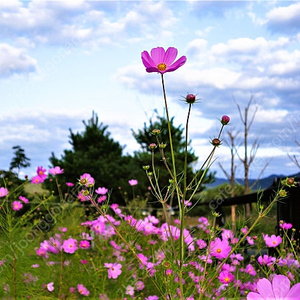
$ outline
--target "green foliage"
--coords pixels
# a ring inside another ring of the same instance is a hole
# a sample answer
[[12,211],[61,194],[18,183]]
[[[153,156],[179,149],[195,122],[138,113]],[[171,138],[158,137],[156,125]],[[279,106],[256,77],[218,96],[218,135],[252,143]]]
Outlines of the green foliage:
[[[213,188],[207,189],[201,193],[201,201],[204,202],[210,201],[216,199],[224,199],[229,198],[231,197],[232,189],[229,183],[225,183],[220,185]],[[244,195],[244,186],[241,185],[236,183],[234,186],[234,195],[237,196]]]
[[114,190],[112,197],[114,198],[114,202],[120,202],[120,197],[117,191],[119,186],[128,185],[128,181],[132,176],[129,168],[132,167],[131,160],[131,156],[122,156],[123,147],[117,142],[112,139],[109,132],[107,130],[108,126],[104,126],[99,120],[98,116],[93,112],[92,118],[87,122],[83,121],[84,127],[84,131],[79,133],[74,133],[70,128],[70,143],[73,149],[69,150],[64,150],[64,153],[59,160],[53,153],[50,159],[52,166],[59,166],[64,170],[64,174],[59,175],[67,182],[75,182],[78,178],[78,174],[88,173],[92,174],[98,186]]

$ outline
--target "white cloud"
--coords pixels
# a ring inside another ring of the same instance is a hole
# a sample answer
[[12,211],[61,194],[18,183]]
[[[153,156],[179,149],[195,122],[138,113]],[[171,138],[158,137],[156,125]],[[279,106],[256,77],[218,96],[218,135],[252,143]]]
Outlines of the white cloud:
[[0,77],[8,77],[14,74],[22,73],[26,73],[35,72],[37,65],[37,61],[25,53],[27,52],[23,49],[14,47],[7,44],[0,43]]
[[268,19],[268,23],[266,24],[270,27],[269,28],[276,31],[290,33],[300,29],[300,3],[293,3],[292,5],[286,6],[276,7],[274,8],[266,14],[266,18]]
[[284,121],[285,121],[286,117],[287,116],[289,112],[287,110],[281,109],[264,109],[264,108],[259,106],[255,118],[255,122],[262,123],[280,123]]

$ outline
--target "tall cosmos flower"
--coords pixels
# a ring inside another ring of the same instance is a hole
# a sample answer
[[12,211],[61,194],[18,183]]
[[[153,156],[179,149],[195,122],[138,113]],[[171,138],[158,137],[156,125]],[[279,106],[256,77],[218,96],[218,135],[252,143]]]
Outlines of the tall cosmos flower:
[[177,48],[171,47],[170,47],[165,51],[163,47],[156,47],[158,48],[153,48],[151,51],[151,56],[147,51],[143,51],[141,55],[142,61],[148,73],[155,72],[159,72],[157,73],[163,74],[167,72],[171,72],[176,70],[180,67],[185,64],[186,60],[186,56],[183,56],[174,62],[177,56],[178,52]]

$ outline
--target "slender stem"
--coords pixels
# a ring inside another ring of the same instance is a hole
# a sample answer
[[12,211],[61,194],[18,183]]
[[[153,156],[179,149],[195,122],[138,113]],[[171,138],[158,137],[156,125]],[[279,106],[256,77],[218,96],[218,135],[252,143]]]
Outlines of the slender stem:
[[[171,127],[168,109],[165,87],[163,74],[161,74],[164,101],[168,126],[169,137],[171,156],[172,160],[173,174],[173,179],[175,187],[179,209],[180,219],[181,224],[184,223],[184,210],[183,205],[181,202],[180,195],[180,191],[178,186],[176,169],[175,158],[172,139]],[[183,277],[183,270],[182,272],[184,257],[185,247],[184,243],[183,230],[180,230],[180,252],[179,250],[180,260],[179,258],[180,264],[179,280],[180,288],[180,299],[184,300],[183,291],[183,280],[182,275]]]
[[219,264],[214,275],[213,275],[209,281],[207,281],[205,288],[204,286],[201,293],[199,297],[199,300],[203,299],[203,297],[211,282],[218,276],[221,269],[226,262],[229,258],[238,248],[246,239],[253,230],[260,220],[265,217],[274,204],[274,203],[278,201],[279,197],[280,197],[278,193],[277,193],[275,197],[265,210],[259,214],[257,218],[252,225],[248,231],[231,250],[227,257]]
[[[90,196],[89,198],[91,202],[99,213],[102,215],[114,230],[114,231],[117,235],[124,243],[132,253],[138,261],[139,263],[143,264],[143,263],[132,246],[127,241],[122,235],[117,228],[111,221],[107,216],[105,212],[99,207],[98,206],[94,199]],[[150,278],[150,279],[155,286],[162,297],[162,299],[167,300],[167,298],[165,297],[163,292],[157,283],[152,277],[149,273],[148,270],[146,270],[148,278]]]
[[60,272],[59,283],[60,281],[59,288],[59,299],[61,299],[61,295],[63,282],[63,251],[61,251],[60,256]]

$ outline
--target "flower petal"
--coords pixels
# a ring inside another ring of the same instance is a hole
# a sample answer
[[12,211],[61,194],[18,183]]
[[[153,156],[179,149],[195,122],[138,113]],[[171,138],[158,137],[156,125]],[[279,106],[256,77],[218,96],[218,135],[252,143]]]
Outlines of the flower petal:
[[177,49],[173,47],[169,47],[166,52],[164,57],[164,61],[163,62],[168,66],[169,66],[173,63],[177,56],[178,52],[178,50]]
[[165,55],[165,51],[163,47],[156,47],[158,48],[153,48],[151,51],[151,56],[155,66],[157,66],[159,64],[164,62]]
[[287,276],[281,275],[275,275],[272,281],[272,285],[274,296],[275,294],[276,299],[285,299],[285,298],[288,293],[290,289],[290,281]]
[[156,67],[158,65],[155,65],[155,64],[147,51],[143,51],[141,55],[141,58],[143,63],[146,68],[152,67]]
[[300,292],[300,283],[298,283],[294,285],[290,290],[286,296],[285,300],[295,300],[299,298]]
[[182,66],[183,65],[184,65],[187,59],[186,56],[183,56],[181,57],[171,65],[167,67],[167,68],[166,72],[170,72],[175,70]]
[[251,292],[247,294],[247,300],[264,300],[266,299],[259,294],[254,292]]
[[263,298],[268,299],[276,299],[273,292],[271,282],[265,278],[261,279],[257,282],[257,288],[258,292]]

